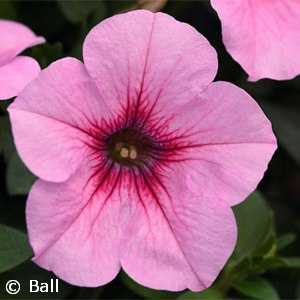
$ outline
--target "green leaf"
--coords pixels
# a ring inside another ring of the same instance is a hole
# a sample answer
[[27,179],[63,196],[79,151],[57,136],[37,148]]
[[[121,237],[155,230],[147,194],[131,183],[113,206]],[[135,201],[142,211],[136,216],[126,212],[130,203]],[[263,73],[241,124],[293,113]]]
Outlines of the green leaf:
[[283,267],[284,268],[300,268],[300,257],[285,257],[277,256],[275,257],[269,258],[261,261],[258,265],[257,267],[261,268],[263,272],[270,269]]
[[86,19],[95,10],[98,14],[101,13],[104,8],[102,1],[78,0],[57,0],[60,9],[67,20],[71,23],[79,23]]
[[0,272],[3,272],[13,268],[28,259],[32,256],[32,250],[28,242],[27,235],[15,229],[0,224]]
[[7,188],[9,195],[13,196],[18,195],[27,195],[36,178],[25,166],[21,160],[16,152],[15,151],[12,155],[11,159],[9,161],[6,175],[7,187]]
[[63,57],[63,47],[62,43],[59,42],[51,44],[47,43],[40,45],[37,46],[31,49],[30,50],[31,56],[33,56],[39,63],[42,69],[46,67],[54,61],[59,59]]
[[289,154],[300,164],[300,117],[299,113],[295,111],[287,110],[286,108],[274,105],[263,103],[262,106],[265,112],[272,122],[273,127],[280,144],[284,147]]
[[174,292],[162,291],[150,289],[140,285],[127,276],[126,272],[121,271],[120,276],[121,279],[124,284],[133,292],[138,295],[147,299],[153,299],[151,298],[158,299],[174,299],[180,293]]
[[279,299],[279,297],[276,291],[269,281],[261,277],[251,277],[253,278],[248,278],[245,280],[241,282],[237,283],[234,284],[234,288],[241,293],[246,296],[255,299],[259,299],[263,300],[268,299],[270,300],[275,299]]
[[12,2],[10,1],[1,0],[0,3],[0,19],[5,19],[16,20],[17,18],[17,16],[15,8]]
[[276,268],[287,267],[288,265],[287,261],[284,258],[276,256],[274,257],[268,258],[261,261],[258,265],[259,267],[263,269],[263,272],[267,271],[267,270]]
[[107,11],[104,1],[102,1],[99,0],[95,3],[96,5],[93,12],[91,23],[92,26],[94,26],[96,25],[104,19],[105,19]]
[[31,174],[20,159],[16,151],[13,140],[9,119],[8,117],[0,117],[0,149],[2,149],[7,166],[6,180],[8,193],[13,196],[18,195],[26,195],[29,191],[36,178],[35,176]]
[[235,214],[238,227],[238,238],[236,247],[231,259],[231,262],[235,263],[241,261],[247,256],[251,255],[255,250],[273,234],[273,223],[272,212],[268,207],[261,193],[257,191],[255,191],[242,203],[238,205],[233,208]]
[[106,2],[108,13],[108,15],[113,15],[121,12],[125,12],[127,11],[135,5],[137,1],[135,0],[124,0],[120,1],[108,1]]
[[289,267],[300,268],[300,257],[281,257],[287,265]]
[[[3,117],[0,117],[0,148],[2,153],[3,151],[4,158],[6,162],[9,161],[9,160],[14,152],[15,152],[15,148],[12,135],[9,118],[7,116]],[[8,101],[4,101],[2,102],[6,102]]]
[[195,292],[187,291],[181,294],[177,299],[183,300],[194,299],[213,299],[211,300],[220,299],[224,299],[221,293],[212,287],[201,292]]
[[271,234],[268,238],[264,239],[260,245],[256,248],[252,255],[256,257],[258,256],[259,257],[270,258],[275,256],[277,248],[276,247],[276,241],[275,234]]
[[277,243],[277,250],[281,250],[281,249],[285,248],[291,244],[295,241],[297,237],[295,233],[287,233],[277,238],[276,245]]
[[242,273],[246,270],[250,269],[252,266],[252,259],[251,259],[248,257],[247,257],[243,259],[236,263],[235,261],[232,266],[232,261],[228,263],[227,268],[226,266],[225,271],[226,272],[222,273],[222,277],[227,276],[228,276],[228,272],[229,270],[231,275],[236,274],[234,275]]

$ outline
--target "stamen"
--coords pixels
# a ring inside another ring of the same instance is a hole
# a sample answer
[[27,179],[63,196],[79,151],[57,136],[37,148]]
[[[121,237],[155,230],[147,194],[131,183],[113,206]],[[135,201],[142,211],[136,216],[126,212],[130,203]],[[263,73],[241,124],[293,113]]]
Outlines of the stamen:
[[128,158],[129,154],[129,149],[124,147],[123,147],[120,152],[120,156],[123,158]]
[[136,159],[137,157],[137,151],[135,146],[131,145],[129,147],[129,155],[130,159]]
[[105,141],[107,153],[109,158],[113,161],[121,165],[125,165],[127,167],[142,167],[146,164],[152,164],[152,155],[158,156],[155,153],[156,143],[154,140],[141,130],[132,126],[124,128],[108,136]]

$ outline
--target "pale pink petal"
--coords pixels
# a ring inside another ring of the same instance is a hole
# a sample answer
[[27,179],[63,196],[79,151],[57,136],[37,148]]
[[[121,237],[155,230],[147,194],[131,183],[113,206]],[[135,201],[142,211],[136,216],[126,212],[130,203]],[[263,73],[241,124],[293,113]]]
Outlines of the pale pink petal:
[[230,208],[223,203],[211,198],[199,198],[188,190],[181,182],[181,177],[176,174],[165,174],[166,180],[159,182],[149,172],[141,173],[137,170],[125,168],[115,165],[112,169],[110,163],[104,164],[101,154],[84,164],[83,168],[64,183],[48,183],[40,180],[34,186],[30,193],[26,211],[29,236],[35,254],[34,261],[42,267],[52,271],[61,278],[73,284],[87,286],[98,286],[106,283],[115,277],[121,265],[128,274],[139,283],[156,289],[180,290],[187,288],[194,290],[201,290],[209,286],[216,277],[233,250],[236,239],[236,224]]
[[[193,291],[200,291],[209,287],[216,278],[234,249],[236,238],[236,223],[231,209],[225,204],[214,199],[195,196],[182,181],[182,177],[171,172],[165,173],[163,177],[154,178],[149,175],[147,177],[148,185],[138,181],[140,195],[134,200],[137,201],[135,214],[131,217],[131,221],[127,235],[123,237],[121,264],[127,274],[140,284],[156,289],[165,289],[173,291],[179,291],[187,288]],[[130,203],[135,203],[132,199]]]
[[[88,71],[80,61],[70,58],[58,61],[45,70],[24,89],[9,109],[16,144],[21,157],[32,171],[43,179],[36,182],[30,193],[26,210],[29,238],[35,254],[34,262],[72,284],[89,287],[102,285],[112,280],[122,267],[136,281],[151,288],[179,291],[187,288],[194,291],[203,290],[212,284],[232,252],[236,241],[236,225],[230,206],[244,199],[258,184],[276,147],[276,141],[269,122],[253,99],[240,89],[228,83],[210,83],[216,71],[216,54],[205,39],[189,26],[178,22],[164,14],[153,14],[144,10],[110,18],[92,30],[85,42],[84,55]],[[107,137],[125,129],[135,134],[128,146],[135,149],[136,161],[131,167],[114,157],[118,142],[128,143],[124,131],[108,142]],[[142,141],[145,134],[146,138],[138,148],[139,136]]]
[[42,37],[38,37],[26,26],[16,22],[7,20],[0,20],[0,66],[4,64],[9,63],[12,59],[23,51],[28,48],[45,42],[45,39]]
[[19,94],[27,84],[31,81],[37,76],[40,71],[40,68],[37,62],[33,59],[29,57],[22,56],[18,56],[11,61],[7,64],[0,66],[0,100],[8,99],[13,97]]
[[83,47],[83,53],[85,64],[90,74],[95,80],[105,99],[109,99],[114,107],[120,108],[120,103],[124,111],[127,106],[127,114],[134,120],[138,112],[139,116],[143,115],[145,107],[151,107],[157,101],[173,105],[184,102],[191,97],[206,88],[215,76],[217,69],[217,57],[215,51],[204,37],[197,32],[194,28],[187,24],[179,22],[170,16],[162,13],[154,13],[144,10],[140,10],[115,16],[100,23],[88,34]]
[[177,149],[175,154],[168,158],[177,161],[181,164],[170,171],[184,174],[189,174],[190,178],[189,182],[194,182],[195,193],[203,197],[215,197],[233,205],[242,201],[255,189],[262,178],[269,162],[276,148],[276,139],[272,131],[271,124],[255,101],[243,90],[229,83],[223,82],[215,82],[210,85],[207,90],[183,106],[175,108],[171,106],[163,108],[158,106],[156,111],[163,110],[167,120],[165,126],[168,132],[167,139],[163,136],[161,140],[166,140],[166,148]]
[[300,2],[300,0],[211,0],[212,5],[217,12],[222,24],[222,30],[223,40],[227,50],[232,56],[245,70],[249,75],[249,81],[255,81],[264,78],[268,78],[280,80],[290,79],[300,74]]
[[88,174],[85,167],[64,183],[50,183],[40,180],[35,183],[30,193],[27,204],[26,215],[30,242],[35,254],[33,260],[40,266],[55,273],[59,277],[71,284],[88,287],[103,285],[112,280],[119,273],[120,265],[118,258],[118,217],[120,213],[120,200],[106,202],[98,196],[97,192],[93,197],[94,190],[92,184],[88,184]]
[[39,76],[29,84],[10,106],[9,110],[15,142],[21,158],[32,172],[42,179],[49,181],[58,182],[66,180],[79,166],[90,144],[97,139],[95,128],[99,127],[98,122],[102,122],[103,116],[110,116],[107,108],[82,63],[78,60],[71,58],[66,58],[53,63],[50,67],[40,72]]

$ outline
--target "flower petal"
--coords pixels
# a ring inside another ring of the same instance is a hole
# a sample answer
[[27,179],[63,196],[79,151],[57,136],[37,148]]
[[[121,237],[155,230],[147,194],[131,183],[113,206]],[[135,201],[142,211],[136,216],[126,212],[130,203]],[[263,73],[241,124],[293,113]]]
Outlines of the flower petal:
[[280,80],[284,80],[291,79],[300,74],[300,59],[299,55],[300,51],[300,2],[297,0],[277,0],[273,1],[265,0],[211,0],[212,6],[217,12],[222,24],[222,28],[223,40],[227,50],[232,56],[245,70],[249,75],[249,81],[256,81],[262,78],[270,78]]
[[[138,282],[152,288],[165,289],[176,291],[187,287],[193,290],[201,290],[209,286],[222,268],[232,251],[236,240],[236,225],[231,209],[223,203],[216,200],[199,198],[193,194],[180,183],[181,177],[175,175],[175,185],[172,177],[166,186],[171,197],[160,188],[150,172],[143,177],[139,171],[116,166],[110,168],[110,164],[99,166],[96,160],[86,161],[83,168],[63,183],[49,183],[39,180],[31,190],[27,204],[26,213],[30,241],[35,253],[34,261],[42,267],[53,272],[61,278],[75,285],[92,286],[102,285],[113,279],[122,265],[127,274]],[[151,182],[151,188],[147,185]]]
[[91,185],[86,185],[88,173],[84,168],[63,183],[50,183],[40,180],[35,183],[31,191],[27,202],[26,215],[30,242],[35,254],[34,262],[45,269],[53,271],[57,276],[72,284],[87,287],[94,287],[105,284],[113,279],[118,273],[120,269],[120,264],[117,257],[118,249],[117,239],[118,233],[117,229],[119,210],[119,201],[110,201],[105,204],[105,210],[103,199],[92,196]]
[[40,68],[37,62],[33,58],[23,56],[19,56],[15,58],[10,62],[0,67],[0,100],[8,99],[18,95],[28,83],[36,77],[40,71]]
[[136,212],[131,218],[131,222],[123,241],[121,261],[122,266],[128,275],[141,284],[154,289],[165,289],[173,291],[179,291],[187,288],[193,291],[200,291],[210,286],[221,270],[234,249],[237,232],[234,216],[230,208],[225,204],[214,199],[200,198],[194,195],[181,180],[179,174],[165,174],[164,178],[170,178],[168,182],[158,175],[157,179],[146,176],[149,186],[143,182],[139,182],[140,197],[136,197]]
[[13,21],[5,20],[0,20],[0,66],[6,63],[9,63],[12,59],[23,51],[27,48],[46,42],[43,37],[38,37],[27,27],[19,23]]
[[103,94],[105,99],[109,99],[113,107],[120,110],[120,106],[128,112],[133,119],[136,113],[143,114],[143,110],[158,101],[173,105],[183,102],[199,92],[205,89],[215,76],[217,69],[217,57],[215,51],[204,37],[188,24],[182,23],[163,13],[154,14],[148,11],[140,10],[115,16],[104,21],[95,27],[88,35],[84,43],[83,50],[84,61],[89,73],[96,81],[99,89]]
[[[223,82],[214,82],[200,96],[175,110],[174,107],[164,108],[164,115],[168,116],[168,122],[165,126],[176,135],[171,135],[169,139],[176,139],[174,146],[178,154],[173,159],[180,163],[180,167],[174,167],[173,172],[181,172],[189,174],[191,184],[195,193],[203,197],[215,197],[226,202],[230,205],[234,205],[244,200],[258,185],[277,146],[275,137],[272,131],[271,124],[255,101],[243,90],[229,83]],[[187,182],[184,177],[182,182]]]
[[109,115],[109,111],[100,96],[97,89],[82,63],[78,60],[71,58],[65,58],[54,63],[46,69],[40,72],[39,76],[29,84],[10,106],[9,110],[15,142],[19,153],[22,159],[31,171],[39,177],[47,181],[60,182],[66,180],[79,166],[91,142],[96,139],[95,129],[102,120],[103,116]]

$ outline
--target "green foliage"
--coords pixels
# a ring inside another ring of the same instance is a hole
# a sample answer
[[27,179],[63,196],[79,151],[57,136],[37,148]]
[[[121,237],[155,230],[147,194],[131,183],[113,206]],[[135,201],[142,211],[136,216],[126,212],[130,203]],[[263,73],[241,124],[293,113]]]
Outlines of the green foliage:
[[260,260],[257,261],[256,268],[254,269],[256,272],[257,273],[263,273],[271,269],[285,267],[289,267],[289,265],[282,257],[276,256],[272,256],[274,257],[271,257]]
[[297,238],[296,234],[292,233],[287,233],[277,238],[276,242],[277,248],[277,250],[279,250],[283,249],[293,243]]
[[12,136],[9,119],[7,116],[4,116],[0,117],[0,154],[2,151],[5,161],[8,161],[11,157],[14,152],[15,152],[15,148]]
[[195,299],[199,299],[199,300],[203,299],[212,300],[220,299],[224,299],[222,294],[216,289],[212,288],[210,288],[200,292],[195,292],[187,291],[181,294],[177,299],[184,300]]
[[172,292],[155,290],[142,286],[138,284],[129,277],[126,273],[122,271],[120,275],[120,277],[123,283],[131,290],[137,295],[138,295],[146,299],[174,299],[178,293]]
[[6,178],[7,190],[9,194],[13,196],[20,195],[27,195],[30,189],[36,178],[27,168],[21,160],[18,155],[14,145],[8,117],[0,117],[0,125],[2,129],[0,132],[0,150],[2,149],[5,161],[7,165]]
[[238,228],[238,238],[236,247],[233,255],[231,259],[232,262],[236,263],[240,261],[246,257],[250,255],[267,239],[272,235],[273,231],[273,220],[272,213],[269,209],[262,195],[257,190],[247,198],[247,200],[238,205],[233,208],[237,222]]
[[63,57],[63,48],[62,43],[57,42],[59,43],[49,44],[50,43],[43,44],[33,48],[34,49],[30,49],[31,52],[33,57],[38,61],[42,69],[46,67],[53,62]]
[[57,2],[62,12],[67,20],[72,23],[78,23],[82,22],[86,19],[93,14],[95,14],[96,15],[98,19],[102,20],[104,18],[105,12],[105,6],[102,0],[91,0],[93,1],[87,0],[57,0]]
[[131,7],[135,5],[137,1],[133,0],[116,0],[112,1],[107,1],[105,2],[107,7],[108,13],[108,15],[113,15],[119,13],[128,11],[130,8]]
[[36,178],[26,167],[21,160],[18,155],[17,152],[14,152],[8,163],[7,174],[6,172],[7,189],[9,194],[13,196],[18,195],[27,195]]
[[282,257],[282,259],[287,265],[288,266],[294,268],[300,268],[300,257]]
[[279,297],[276,291],[272,285],[271,286],[270,282],[263,278],[258,276],[256,277],[252,277],[240,282],[234,284],[234,288],[238,290],[238,291],[246,296],[250,297],[254,299],[266,300],[267,299],[271,300],[274,299],[279,299]]
[[23,262],[27,260],[32,255],[32,251],[27,239],[27,235],[15,229],[0,224],[0,273],[11,269]]
[[0,3],[0,19],[9,19],[13,20],[17,19],[17,13],[14,6],[13,6],[12,2],[3,0],[1,0]]
[[286,150],[294,159],[300,165],[300,113],[281,107],[264,103],[263,107],[268,116],[271,120],[276,134],[279,140],[279,141]]

